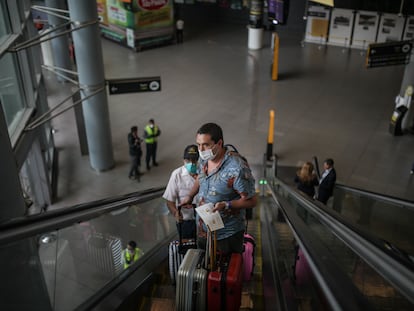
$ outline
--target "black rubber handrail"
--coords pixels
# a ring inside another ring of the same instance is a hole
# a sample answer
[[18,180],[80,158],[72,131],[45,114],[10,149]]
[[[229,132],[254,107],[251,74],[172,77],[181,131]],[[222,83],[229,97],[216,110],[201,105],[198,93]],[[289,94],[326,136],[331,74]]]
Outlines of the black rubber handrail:
[[276,179],[279,186],[283,188],[292,198],[307,210],[314,216],[349,247],[395,287],[409,300],[414,304],[414,273],[413,264],[410,258],[403,256],[394,250],[383,240],[377,238],[343,219],[339,214],[332,211],[321,204],[311,201],[297,193],[293,188]]
[[141,203],[160,197],[164,193],[164,188],[159,188],[155,189],[150,189],[145,191],[132,193],[95,201],[78,205],[60,210],[24,218],[20,219],[16,219],[6,224],[0,225],[0,245],[6,243],[33,236],[39,234],[57,230],[70,226],[74,224],[89,220],[108,213],[134,204]]
[[[375,310],[370,303],[361,293],[343,270],[339,268],[334,258],[332,258],[330,251],[320,240],[308,226],[296,213],[295,208],[285,199],[276,195],[273,189],[269,186],[268,188],[285,219],[287,223],[290,227],[297,242],[306,256],[313,273],[332,310]],[[278,217],[274,215],[272,218]]]
[[334,188],[342,189],[348,192],[351,192],[363,195],[374,198],[374,199],[393,204],[403,206],[413,211],[414,211],[414,201],[407,200],[395,197],[377,193],[375,192],[369,191],[362,189],[345,185],[343,184],[337,183]]

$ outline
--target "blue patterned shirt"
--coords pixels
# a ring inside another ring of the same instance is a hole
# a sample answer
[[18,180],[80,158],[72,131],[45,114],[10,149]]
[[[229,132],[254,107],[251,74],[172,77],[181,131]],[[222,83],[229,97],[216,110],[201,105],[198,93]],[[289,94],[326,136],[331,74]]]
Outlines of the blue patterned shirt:
[[[243,160],[239,154],[231,151],[226,151],[223,161],[215,170],[208,175],[207,170],[207,161],[200,160],[198,170],[199,189],[198,196],[199,203],[215,203],[223,201],[228,201],[240,199],[240,194],[244,194],[248,198],[252,198],[255,194],[255,182],[248,164]],[[245,209],[235,209],[229,211],[220,211],[225,227],[217,231],[217,239],[219,240],[227,238],[245,229]],[[203,229],[207,230],[205,225]]]

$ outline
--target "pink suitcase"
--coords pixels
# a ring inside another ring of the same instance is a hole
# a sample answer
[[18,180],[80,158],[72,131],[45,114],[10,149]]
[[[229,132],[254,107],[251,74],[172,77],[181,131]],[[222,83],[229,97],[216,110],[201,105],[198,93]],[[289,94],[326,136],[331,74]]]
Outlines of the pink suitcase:
[[253,236],[245,232],[244,237],[244,242],[243,263],[243,280],[246,281],[250,281],[251,278],[253,274],[253,271],[255,263],[254,262],[255,240]]

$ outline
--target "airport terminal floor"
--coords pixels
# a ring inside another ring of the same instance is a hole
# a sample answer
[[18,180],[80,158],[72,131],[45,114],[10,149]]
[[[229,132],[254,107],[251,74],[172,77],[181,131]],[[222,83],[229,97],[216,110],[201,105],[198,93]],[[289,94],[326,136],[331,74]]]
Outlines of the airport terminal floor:
[[[414,200],[414,176],[409,174],[414,154],[414,135],[394,137],[387,131],[394,106],[394,99],[399,94],[404,66],[369,69],[364,68],[365,56],[363,51],[330,46],[321,47],[316,44],[302,43],[303,33],[285,31],[280,27],[279,81],[272,81],[270,75],[272,52],[270,48],[271,33],[266,30],[262,49],[257,51],[247,50],[247,27],[239,25],[215,24],[208,27],[186,27],[184,44],[161,47],[138,53],[102,38],[106,79],[134,77],[161,76],[161,92],[108,95],[115,165],[112,170],[99,173],[91,170],[87,156],[81,156],[73,113],[69,111],[53,120],[56,147],[59,151],[59,178],[57,199],[52,209],[156,186],[165,185],[172,170],[181,164],[182,153],[185,146],[194,142],[197,129],[206,122],[215,122],[223,127],[225,143],[232,143],[253,164],[261,163],[263,155],[266,150],[270,109],[275,111],[274,151],[279,159],[279,165],[295,166],[316,156],[322,161],[328,157],[334,159],[339,183],[400,198]],[[143,175],[140,183],[128,179],[129,161],[127,135],[131,126],[138,125],[141,137],[144,127],[152,117],[162,132],[158,144],[158,166],[148,171],[142,166]],[[45,72],[50,107],[69,95],[71,85],[58,83],[51,73]]]
[[[161,92],[108,95],[115,164],[113,169],[103,172],[92,171],[87,155],[81,157],[73,112],[69,111],[53,120],[55,144],[59,152],[59,167],[57,199],[47,210],[54,211],[74,205],[156,187],[165,187],[172,170],[181,165],[184,147],[195,142],[195,132],[203,123],[214,122],[222,126],[224,134],[224,142],[234,145],[249,161],[256,179],[256,188],[260,191],[259,180],[265,176],[261,167],[267,143],[270,110],[275,110],[275,126],[273,152],[277,154],[278,166],[292,168],[316,155],[321,162],[326,158],[334,158],[338,183],[406,200],[414,200],[414,176],[410,174],[414,151],[414,135],[408,134],[395,138],[388,131],[395,98],[399,93],[404,68],[400,66],[374,69],[364,69],[365,55],[358,50],[344,50],[339,47],[323,47],[302,42],[303,32],[280,30],[279,81],[272,81],[270,75],[272,52],[270,48],[271,32],[265,32],[263,49],[251,52],[247,47],[247,30],[245,26],[224,24],[216,24],[203,27],[187,24],[183,44],[166,46],[137,53],[107,40],[102,40],[106,79],[137,77],[161,76]],[[143,159],[140,182],[128,179],[129,161],[127,135],[131,126],[137,125],[141,136],[145,125],[152,117],[161,130],[158,145],[157,166],[146,171]],[[55,287],[54,298],[61,302],[54,308],[65,311],[65,304],[75,297],[81,298],[92,285],[79,282],[87,270],[94,285],[108,282],[88,266],[77,266],[74,255],[65,275],[45,275],[46,279],[62,281],[60,288]],[[70,94],[71,85],[58,83],[52,73],[44,73],[51,108]],[[310,226],[327,239],[343,258],[346,254],[345,247],[336,240],[335,234],[327,235],[299,206],[295,208]],[[71,227],[59,233],[63,241],[68,241],[66,249],[81,258],[83,249],[74,243]],[[272,216],[262,207],[276,204],[270,199],[261,199],[261,208],[255,211],[256,220]],[[275,229],[281,235],[288,229],[283,219],[293,220],[297,217],[288,213],[280,216],[281,225]],[[352,260],[352,268],[357,276],[361,270],[369,268],[360,260]],[[151,208],[162,201],[149,198],[140,203],[139,209]],[[281,242],[288,244],[301,238],[290,233]],[[127,222],[128,229],[144,234],[139,222],[133,226]],[[301,293],[304,301],[301,306],[306,310],[318,310],[309,305],[306,309],[306,293]],[[61,246],[51,250],[58,262]],[[87,226],[76,225],[77,233],[89,230]],[[271,252],[268,244],[261,246],[264,252]],[[71,281],[75,279],[84,287],[75,287]],[[98,218],[94,224],[96,229],[104,218]],[[123,230],[123,223],[116,223],[116,230]],[[257,267],[270,268],[264,257],[264,263]],[[337,281],[338,291],[347,286]],[[345,264],[350,271],[351,264],[344,259]],[[324,309],[326,305],[322,299],[319,306]],[[401,310],[410,305],[403,301]],[[270,236],[263,236],[262,241],[269,241]],[[47,245],[43,255],[47,257]],[[355,280],[362,284],[367,280]]]

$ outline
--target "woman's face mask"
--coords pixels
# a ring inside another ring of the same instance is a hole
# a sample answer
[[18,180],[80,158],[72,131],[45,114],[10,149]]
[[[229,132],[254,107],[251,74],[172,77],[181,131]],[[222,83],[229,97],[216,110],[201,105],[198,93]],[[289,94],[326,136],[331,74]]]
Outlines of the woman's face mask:
[[185,167],[190,174],[196,174],[197,172],[197,167],[196,163],[188,162],[186,164],[185,162]]

